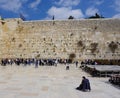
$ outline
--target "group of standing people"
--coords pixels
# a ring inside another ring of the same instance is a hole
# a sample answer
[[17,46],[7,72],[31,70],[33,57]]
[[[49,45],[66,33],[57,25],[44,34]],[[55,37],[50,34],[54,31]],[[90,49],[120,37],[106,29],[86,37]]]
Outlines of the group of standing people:
[[96,61],[89,59],[86,60],[81,62],[81,65],[85,64],[88,65],[97,65],[98,63]]
[[56,66],[58,62],[58,59],[43,59],[29,58],[14,58],[16,59],[10,58],[3,58],[5,59],[1,59],[1,63],[0,61],[1,65],[5,66],[8,65],[13,65],[14,64],[20,66],[18,65],[22,65],[21,64],[26,66],[27,65],[36,65],[34,66],[43,65],[47,65],[52,66],[52,65]]
[[57,63],[64,64],[73,63],[69,60],[71,59],[64,59],[58,58],[54,59],[48,58],[49,59],[41,58],[3,58],[3,60],[2,58],[0,62],[2,66],[3,64],[4,66],[9,65],[15,64],[18,65],[22,65],[20,64],[26,65],[37,64],[38,62],[38,65],[51,65],[49,66],[55,65],[56,67]]

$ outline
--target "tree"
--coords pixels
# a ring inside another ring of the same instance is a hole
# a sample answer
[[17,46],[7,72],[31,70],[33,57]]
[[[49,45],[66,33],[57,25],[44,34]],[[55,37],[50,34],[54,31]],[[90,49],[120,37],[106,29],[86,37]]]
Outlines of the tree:
[[95,15],[93,16],[91,16],[87,19],[99,18],[105,18],[103,16],[98,14],[99,13],[95,13]]
[[73,16],[69,16],[68,19],[74,19],[74,17]]
[[19,14],[19,15],[22,20],[25,21],[26,19],[22,13]]

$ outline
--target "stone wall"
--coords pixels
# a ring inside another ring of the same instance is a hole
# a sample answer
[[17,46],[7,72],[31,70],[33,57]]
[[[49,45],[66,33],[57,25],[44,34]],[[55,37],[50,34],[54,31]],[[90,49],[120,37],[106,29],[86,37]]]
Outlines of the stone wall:
[[120,19],[95,19],[87,20],[89,19],[79,20],[64,20],[44,21],[23,21],[20,19],[6,19],[4,20],[0,20],[0,58],[32,58],[36,57],[43,58],[69,58],[71,54],[72,55],[74,54],[76,59],[119,59],[120,57]]

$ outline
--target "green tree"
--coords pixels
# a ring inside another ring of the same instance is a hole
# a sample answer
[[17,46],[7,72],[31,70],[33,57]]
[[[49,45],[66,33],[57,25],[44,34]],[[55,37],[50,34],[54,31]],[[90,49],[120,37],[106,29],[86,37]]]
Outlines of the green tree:
[[99,18],[105,18],[103,16],[98,14],[99,13],[95,13],[95,15],[93,16],[88,17],[88,19]]
[[74,19],[74,17],[73,16],[69,16],[68,19]]

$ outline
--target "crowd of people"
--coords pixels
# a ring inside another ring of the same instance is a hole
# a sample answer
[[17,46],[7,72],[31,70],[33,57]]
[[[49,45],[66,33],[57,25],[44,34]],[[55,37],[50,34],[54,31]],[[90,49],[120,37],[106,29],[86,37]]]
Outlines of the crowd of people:
[[[14,64],[18,66],[23,65],[25,66],[30,65],[35,65],[36,69],[38,66],[45,66],[43,65],[53,66],[57,66],[58,63],[63,64],[67,65],[66,66],[66,70],[69,70],[69,64],[72,63],[70,59],[42,59],[30,58],[26,59],[28,58],[25,59],[21,58],[17,58],[15,59],[11,58],[7,59],[9,58],[5,58],[0,60],[2,61],[0,62],[2,66],[13,65]],[[91,89],[89,80],[85,77],[83,75],[82,79],[83,78],[81,83],[79,87],[75,88],[78,90],[86,91],[90,91]],[[74,62],[73,62],[76,66],[77,67],[78,67],[78,63],[80,62],[76,61]]]
[[97,65],[98,63],[96,61],[89,59],[86,60],[81,62],[81,65],[85,64],[86,65]]
[[58,62],[59,63],[63,64],[70,63],[72,62],[68,59],[43,59],[29,58],[24,58],[26,59],[22,58],[15,58],[17,59],[9,58],[3,58],[5,59],[1,59],[1,65],[6,66],[7,65],[11,65],[15,64],[19,66],[20,64],[21,66],[21,64],[26,66],[27,65],[33,65],[31,64],[38,66],[38,65],[42,66],[46,65],[51,66],[57,66]]

